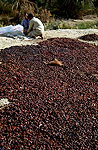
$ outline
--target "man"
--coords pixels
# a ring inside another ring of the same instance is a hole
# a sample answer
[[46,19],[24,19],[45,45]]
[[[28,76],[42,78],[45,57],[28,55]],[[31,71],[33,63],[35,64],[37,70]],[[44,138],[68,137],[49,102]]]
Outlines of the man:
[[29,24],[28,15],[25,11],[24,16],[24,17],[21,23],[21,24],[24,28],[24,33],[27,32],[27,31],[29,27]]
[[37,18],[35,18],[31,13],[29,14],[28,15],[28,19],[30,20],[29,27],[27,31],[27,36],[35,38],[38,36],[39,36],[43,39],[44,26],[42,22]]

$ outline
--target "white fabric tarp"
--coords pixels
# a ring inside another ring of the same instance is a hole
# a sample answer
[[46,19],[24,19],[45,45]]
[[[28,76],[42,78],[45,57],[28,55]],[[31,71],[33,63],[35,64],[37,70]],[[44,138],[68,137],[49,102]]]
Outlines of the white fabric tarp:
[[15,26],[11,25],[4,27],[0,27],[0,35],[6,35],[4,36],[11,35],[15,36],[20,35],[24,35],[23,32],[23,26],[22,26],[19,24]]

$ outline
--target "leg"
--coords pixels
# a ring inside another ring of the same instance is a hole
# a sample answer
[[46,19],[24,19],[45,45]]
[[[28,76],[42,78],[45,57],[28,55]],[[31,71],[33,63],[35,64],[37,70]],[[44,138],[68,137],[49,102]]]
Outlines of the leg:
[[27,36],[32,38],[36,38],[36,35],[35,30],[30,32],[27,34]]
[[30,32],[30,34],[29,32],[27,36],[31,37],[32,39],[32,37],[35,38],[38,36],[42,37],[40,38],[43,39],[42,32],[39,30],[34,30]]

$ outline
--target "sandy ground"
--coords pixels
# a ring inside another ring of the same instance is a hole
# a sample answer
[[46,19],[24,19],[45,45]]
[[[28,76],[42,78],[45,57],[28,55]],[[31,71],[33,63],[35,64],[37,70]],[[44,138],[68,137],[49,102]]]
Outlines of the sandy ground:
[[[92,34],[94,33],[98,35],[98,29],[60,29],[58,30],[53,30],[45,31],[44,34],[44,40],[46,40],[50,38],[61,37],[73,38],[74,39],[79,38],[81,36],[88,34]],[[27,45],[36,44],[41,41],[43,40],[40,39],[32,39],[24,38],[26,39],[14,38],[15,39],[8,37],[0,37],[0,49],[4,49],[12,46],[20,46]],[[96,43],[94,44],[98,45],[98,41],[94,41],[96,42],[88,42],[91,43]]]

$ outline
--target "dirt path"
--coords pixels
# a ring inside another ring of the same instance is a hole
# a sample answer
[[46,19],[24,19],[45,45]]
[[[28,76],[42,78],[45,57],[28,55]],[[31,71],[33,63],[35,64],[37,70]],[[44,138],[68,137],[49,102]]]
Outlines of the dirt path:
[[[62,37],[73,38],[73,39],[78,38],[81,36],[88,34],[92,34],[94,33],[98,35],[98,29],[61,29],[57,30],[53,30],[45,31],[44,34],[44,40],[51,38],[60,37],[58,38]],[[40,39],[29,39],[29,41],[26,37],[26,39],[22,39],[14,38],[16,39],[5,37],[0,37],[0,49],[4,49],[12,46],[20,46],[27,45],[36,44],[41,41],[43,40]],[[94,44],[98,45],[98,41],[94,42],[88,42],[91,43],[96,43]]]

